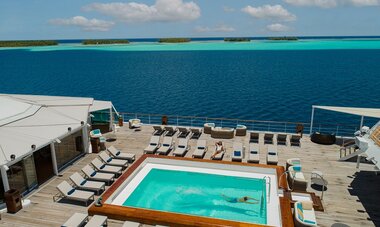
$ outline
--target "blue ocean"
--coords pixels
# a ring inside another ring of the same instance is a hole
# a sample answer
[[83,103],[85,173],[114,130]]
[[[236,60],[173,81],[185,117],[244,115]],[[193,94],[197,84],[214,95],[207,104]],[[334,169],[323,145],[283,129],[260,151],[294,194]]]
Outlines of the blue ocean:
[[[319,49],[293,49],[288,47],[280,50],[262,49],[257,51],[236,49],[220,50],[211,49],[166,51],[129,51],[77,48],[70,48],[63,50],[32,51],[28,49],[0,49],[0,93],[7,93],[95,97],[100,100],[111,100],[118,111],[158,114],[232,118],[277,121],[310,122],[311,105],[325,105],[363,107],[380,107],[380,49],[346,49],[342,48],[334,49],[325,48]],[[355,125],[359,125],[361,117],[318,111],[316,115],[316,121]],[[365,123],[373,124],[376,120],[367,118]]]

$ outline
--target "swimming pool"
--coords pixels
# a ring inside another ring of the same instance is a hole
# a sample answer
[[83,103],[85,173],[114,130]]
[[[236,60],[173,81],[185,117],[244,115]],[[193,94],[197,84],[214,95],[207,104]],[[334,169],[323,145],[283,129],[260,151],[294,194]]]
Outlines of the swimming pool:
[[[144,155],[103,195],[104,201],[103,207],[92,206],[89,210],[89,214],[101,214],[124,220],[131,220],[149,224],[156,224],[190,226],[198,225],[211,226],[215,224],[234,225],[241,223],[256,225],[287,226],[282,224],[282,220],[278,190],[277,178],[279,167],[272,167],[257,165],[240,164],[202,160]],[[249,203],[236,202],[237,199],[246,196],[250,197]]]

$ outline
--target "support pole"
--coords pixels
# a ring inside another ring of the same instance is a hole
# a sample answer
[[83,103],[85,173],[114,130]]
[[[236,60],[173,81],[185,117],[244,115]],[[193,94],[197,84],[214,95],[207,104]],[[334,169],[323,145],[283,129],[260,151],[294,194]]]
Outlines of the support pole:
[[59,174],[58,169],[56,155],[54,143],[51,143],[50,145],[52,160],[53,170],[55,175],[58,175]]
[[314,115],[315,108],[313,105],[312,108],[312,113],[311,117],[310,130],[309,134],[310,134],[311,136],[313,127]]
[[110,112],[110,122],[109,127],[110,131],[113,131],[113,114],[112,107],[111,105]]
[[359,170],[361,169],[359,169],[360,165],[361,155],[357,155],[357,162],[356,169]]
[[1,175],[3,184],[4,192],[8,191],[9,190],[10,190],[9,182],[8,180],[7,171],[8,167],[5,165],[3,165],[0,167],[1,171]]
[[359,129],[360,131],[363,126],[364,120],[364,116],[361,116],[361,118],[360,129]]
[[84,125],[82,129],[83,146],[84,150],[83,148],[84,153],[89,153],[89,140],[88,127],[87,123],[84,123]]

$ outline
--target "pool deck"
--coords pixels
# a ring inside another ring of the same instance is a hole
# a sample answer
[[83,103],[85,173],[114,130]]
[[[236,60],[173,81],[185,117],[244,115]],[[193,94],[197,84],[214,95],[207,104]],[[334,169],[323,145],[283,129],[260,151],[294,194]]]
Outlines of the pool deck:
[[[318,170],[323,172],[324,177],[329,183],[323,197],[324,212],[316,212],[318,226],[331,226],[336,223],[341,223],[351,226],[373,226],[380,224],[380,215],[375,211],[380,210],[380,199],[377,195],[380,191],[380,179],[373,171],[373,165],[365,164],[360,165],[361,172],[356,173],[356,163],[350,162],[339,162],[339,146],[335,145],[328,146],[311,143],[309,137],[304,136],[301,141],[301,147],[295,147],[279,145],[279,164],[284,166],[287,159],[296,157],[301,159],[302,167],[305,177],[309,182],[311,171]],[[68,181],[69,176],[75,172],[80,172],[81,168],[95,158],[97,154],[88,154],[60,173],[61,176],[54,177],[26,197],[33,203],[15,214],[1,213],[0,226],[60,226],[75,212],[87,213],[88,208],[82,205],[59,202],[53,202],[53,197],[57,192],[56,186],[64,180]],[[107,143],[107,147],[112,145],[127,152],[135,153],[137,159],[143,155],[143,150],[149,142],[153,130],[152,126],[143,126],[141,131],[132,130],[125,126],[118,129],[116,133],[107,133],[105,137],[117,137],[116,141]],[[230,161],[233,143],[235,141],[243,142],[248,150],[249,135],[243,137],[237,137],[222,140],[227,148],[227,152],[224,157],[223,161]],[[210,159],[215,139],[203,133],[200,139],[205,139],[209,148],[204,159]],[[266,164],[266,147],[263,143],[263,133],[260,133],[260,164]],[[190,140],[191,150],[184,156],[190,158],[194,150],[197,140]],[[121,226],[122,222],[110,219],[108,227]],[[309,184],[308,191],[313,192],[320,196],[322,192],[312,189]]]

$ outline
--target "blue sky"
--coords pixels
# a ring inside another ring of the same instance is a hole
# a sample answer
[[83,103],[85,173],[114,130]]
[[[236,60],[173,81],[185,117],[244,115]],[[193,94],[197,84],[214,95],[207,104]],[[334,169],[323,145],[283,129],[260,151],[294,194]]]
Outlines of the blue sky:
[[196,37],[259,36],[347,36],[380,35],[380,0],[238,0],[144,0],[126,1],[100,0],[96,1],[82,0],[1,0],[0,5],[0,40],[19,39],[70,39],[93,38],[139,38],[162,37]]

